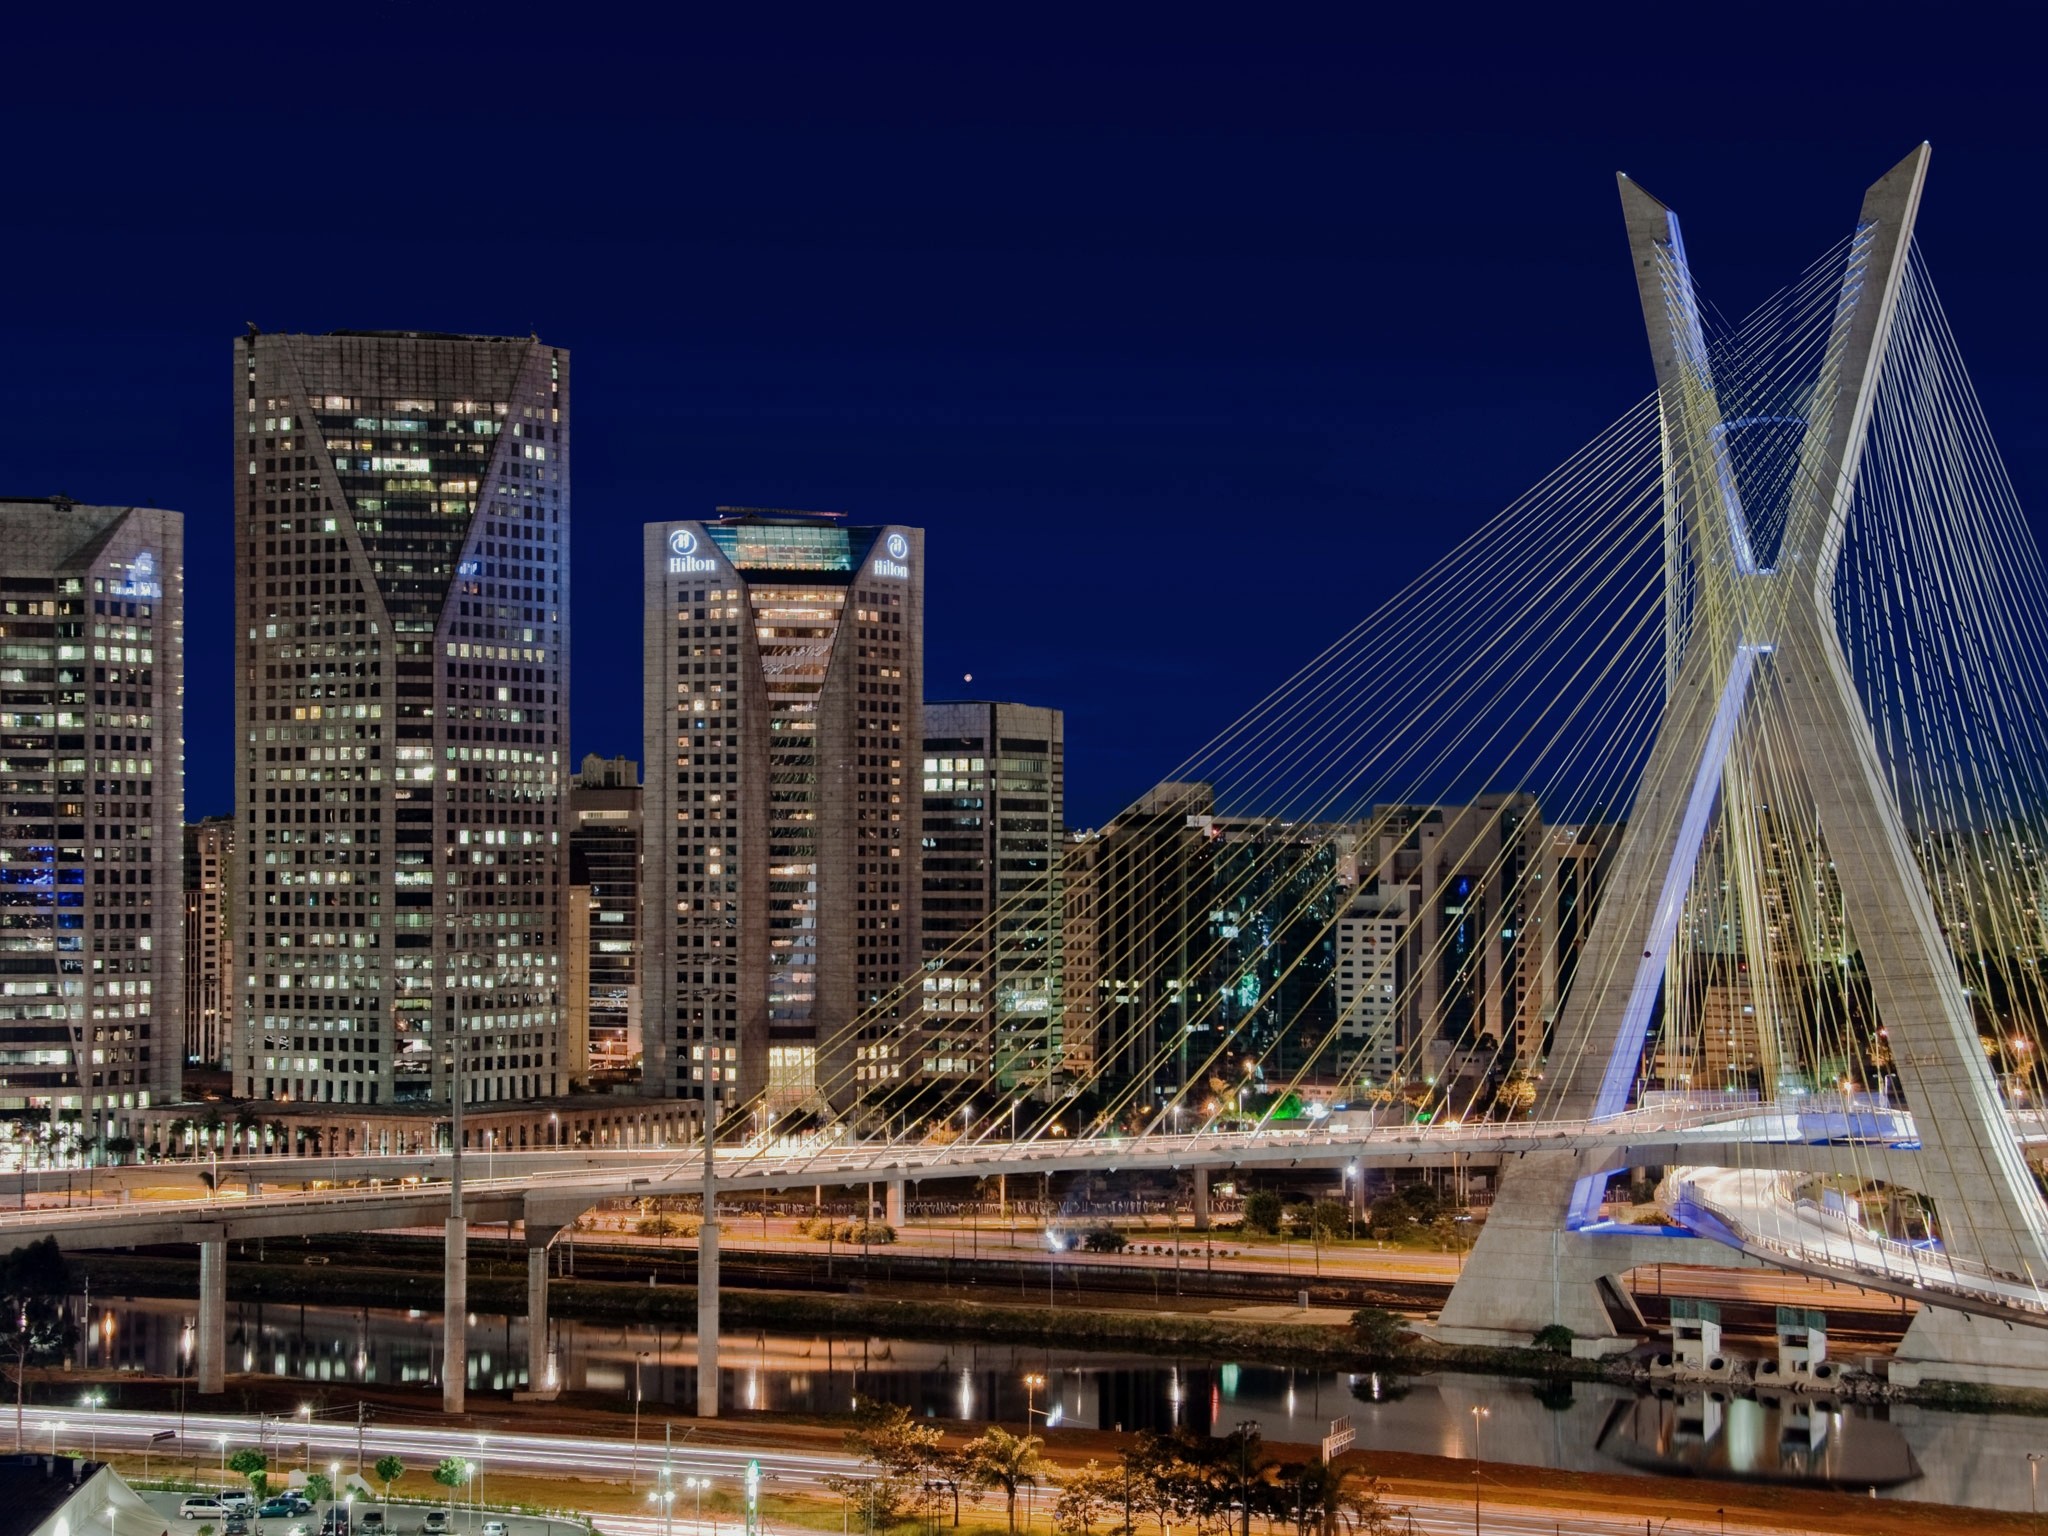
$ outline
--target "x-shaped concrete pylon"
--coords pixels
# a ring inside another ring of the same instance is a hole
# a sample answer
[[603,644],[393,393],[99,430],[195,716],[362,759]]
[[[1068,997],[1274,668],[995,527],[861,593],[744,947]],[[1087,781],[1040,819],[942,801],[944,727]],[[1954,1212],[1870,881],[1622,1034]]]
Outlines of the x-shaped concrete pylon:
[[[1553,1043],[1548,1112],[1564,1119],[1620,1112],[1633,1086],[1687,895],[1717,805],[1739,815],[1750,791],[1729,763],[1744,711],[1764,676],[1788,722],[1845,908],[1921,1139],[1918,1181],[1939,1212],[1946,1250],[2019,1278],[2048,1283],[2048,1216],[2003,1112],[1958,975],[1837,634],[1833,613],[1838,559],[1906,263],[1929,151],[1923,144],[1869,190],[1847,253],[1833,323],[1812,399],[1777,562],[1765,567],[1754,547],[1730,450],[1731,424],[1721,409],[1676,215],[1623,177],[1621,193],[1655,363],[1664,443],[1668,542],[1692,550],[1694,607],[1669,679],[1666,710]],[[1582,1180],[1573,1199],[1574,1222],[1596,1213],[1602,1180]],[[1681,641],[1674,597],[1668,643]]]

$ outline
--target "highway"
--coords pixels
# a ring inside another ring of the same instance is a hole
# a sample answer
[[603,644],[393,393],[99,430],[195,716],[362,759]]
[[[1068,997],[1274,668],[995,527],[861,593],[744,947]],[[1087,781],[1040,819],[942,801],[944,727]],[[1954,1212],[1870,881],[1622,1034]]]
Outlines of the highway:
[[[558,1536],[563,1522],[492,1509],[489,1482],[492,1465],[515,1467],[522,1474],[649,1476],[663,1455],[658,1440],[638,1445],[601,1437],[463,1431],[372,1424],[361,1429],[360,1454],[370,1464],[383,1454],[397,1454],[415,1468],[429,1468],[447,1456],[482,1461],[483,1509],[471,1514],[457,1496],[454,1536],[474,1536],[483,1518],[505,1518],[512,1536]],[[862,1472],[861,1463],[842,1453],[758,1447],[701,1446],[679,1441],[671,1461],[673,1477],[710,1476],[721,1492],[736,1492],[748,1460],[759,1459],[765,1488],[831,1497],[818,1481],[824,1476]],[[1488,1462],[1482,1480],[1479,1532],[1501,1536],[1632,1536],[1645,1528],[1641,1516],[1515,1506],[1510,1468]],[[96,1432],[98,1449],[135,1457],[166,1422],[162,1414],[104,1411],[94,1414],[31,1407],[24,1415],[30,1446],[48,1445],[52,1425],[59,1425],[59,1448],[84,1448]],[[345,1476],[357,1469],[357,1424],[271,1419],[267,1426],[278,1481],[293,1468],[309,1435],[313,1466],[341,1461]],[[673,1518],[596,1513],[597,1528],[611,1536],[738,1536],[734,1516],[697,1521],[680,1499]],[[1396,1528],[1434,1536],[1462,1536],[1476,1529],[1471,1501],[1432,1500],[1395,1502],[1402,1518]],[[1655,1536],[1793,1536],[1809,1527],[1671,1515],[1667,1504],[1662,1515],[1652,1514]],[[249,1415],[192,1414],[186,1420],[187,1444],[228,1450],[257,1445],[265,1428]],[[146,1494],[173,1534],[197,1529],[175,1517],[181,1493]],[[410,1536],[417,1526],[401,1517],[392,1523],[393,1536]],[[1048,1493],[1041,1488],[1033,1502],[1042,1517]],[[782,1536],[799,1536],[798,1527],[767,1527]],[[283,1520],[264,1523],[273,1535],[289,1528]],[[406,1504],[391,1507],[423,1513],[430,1506]],[[239,1485],[230,1473],[220,1485]]]

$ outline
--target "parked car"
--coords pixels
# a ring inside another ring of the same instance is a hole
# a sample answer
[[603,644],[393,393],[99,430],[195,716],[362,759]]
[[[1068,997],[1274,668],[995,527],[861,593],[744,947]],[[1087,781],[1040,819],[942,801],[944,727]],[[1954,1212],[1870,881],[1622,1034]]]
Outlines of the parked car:
[[230,1511],[224,1526],[224,1536],[250,1536],[251,1526],[249,1519],[240,1513]]
[[265,1519],[298,1517],[312,1512],[312,1505],[302,1497],[294,1494],[282,1494],[266,1500],[256,1512],[258,1517]]
[[347,1536],[350,1528],[350,1516],[345,1506],[337,1505],[329,1508],[324,1514],[320,1527],[321,1536]]
[[482,1527],[482,1536],[508,1536],[508,1530],[506,1522],[499,1520],[487,1520]]
[[445,1510],[436,1509],[427,1513],[420,1528],[424,1536],[444,1536],[451,1528],[450,1517]]
[[366,1509],[358,1518],[358,1524],[364,1536],[382,1536],[386,1529],[385,1512],[380,1509]]
[[227,1509],[247,1515],[253,1512],[255,1502],[252,1494],[246,1490],[228,1490],[217,1495],[219,1502]]
[[227,1507],[221,1499],[213,1496],[197,1495],[185,1498],[181,1503],[179,1513],[183,1520],[207,1520],[224,1519],[227,1514]]

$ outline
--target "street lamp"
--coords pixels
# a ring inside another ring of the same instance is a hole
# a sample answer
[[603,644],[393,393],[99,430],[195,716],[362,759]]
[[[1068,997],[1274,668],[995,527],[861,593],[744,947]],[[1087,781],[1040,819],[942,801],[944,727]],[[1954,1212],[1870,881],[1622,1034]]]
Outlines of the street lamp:
[[1474,1536],[1481,1536],[1481,1429],[1483,1422],[1489,1415],[1489,1409],[1482,1405],[1475,1405],[1470,1409],[1474,1424]]
[[51,1423],[51,1456],[54,1457],[56,1440],[58,1433],[69,1428],[67,1423],[59,1421]]
[[225,1466],[225,1455],[229,1437],[223,1433],[215,1436],[220,1458],[220,1464],[219,1475],[222,1486],[226,1487]]
[[1035,1392],[1046,1385],[1045,1377],[1037,1373],[1029,1373],[1023,1378],[1027,1389],[1027,1414],[1025,1428],[1028,1437],[1034,1412]]
[[2043,1453],[2027,1453],[2030,1476],[2030,1507],[2033,1520],[2037,1530],[2039,1525],[2038,1477],[2040,1464],[2043,1459]]
[[711,1486],[710,1477],[685,1476],[684,1485],[693,1492],[695,1507],[694,1519],[699,1526],[702,1522],[702,1499],[704,1490]]
[[89,1415],[90,1443],[89,1455],[91,1460],[97,1461],[97,1452],[96,1448],[98,1409],[104,1405],[105,1395],[103,1391],[93,1390],[83,1394],[80,1401],[80,1406],[86,1409]]
[[483,1495],[484,1453],[487,1443],[487,1436],[479,1433],[476,1437],[478,1453],[475,1465],[476,1477],[476,1488],[475,1495],[476,1501],[480,1505]]
[[329,1477],[330,1501],[342,1501],[342,1492],[340,1481],[341,1462],[337,1460],[329,1463]]
[[643,1351],[636,1354],[634,1368],[634,1412],[629,1474],[629,1487],[637,1486],[637,1467],[638,1433],[642,1396],[642,1367],[651,1352]]

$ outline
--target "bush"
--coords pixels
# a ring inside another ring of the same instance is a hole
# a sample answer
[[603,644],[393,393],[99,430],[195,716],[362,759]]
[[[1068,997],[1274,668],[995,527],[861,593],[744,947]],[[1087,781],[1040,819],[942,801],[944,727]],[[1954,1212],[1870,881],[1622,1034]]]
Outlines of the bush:
[[1280,1196],[1270,1191],[1256,1191],[1247,1195],[1243,1203],[1243,1224],[1246,1230],[1267,1235],[1278,1235],[1284,1210]]
[[1373,1358],[1388,1358],[1398,1354],[1407,1342],[1407,1323],[1397,1314],[1379,1307],[1369,1306],[1355,1311],[1349,1323],[1353,1339],[1364,1353]]
[[1097,1253],[1119,1253],[1127,1247],[1128,1239],[1123,1233],[1106,1226],[1090,1228],[1083,1236],[1082,1245],[1086,1251]]
[[1537,1331],[1533,1339],[1534,1347],[1543,1352],[1566,1356],[1571,1353],[1575,1335],[1572,1329],[1562,1324],[1551,1324]]

